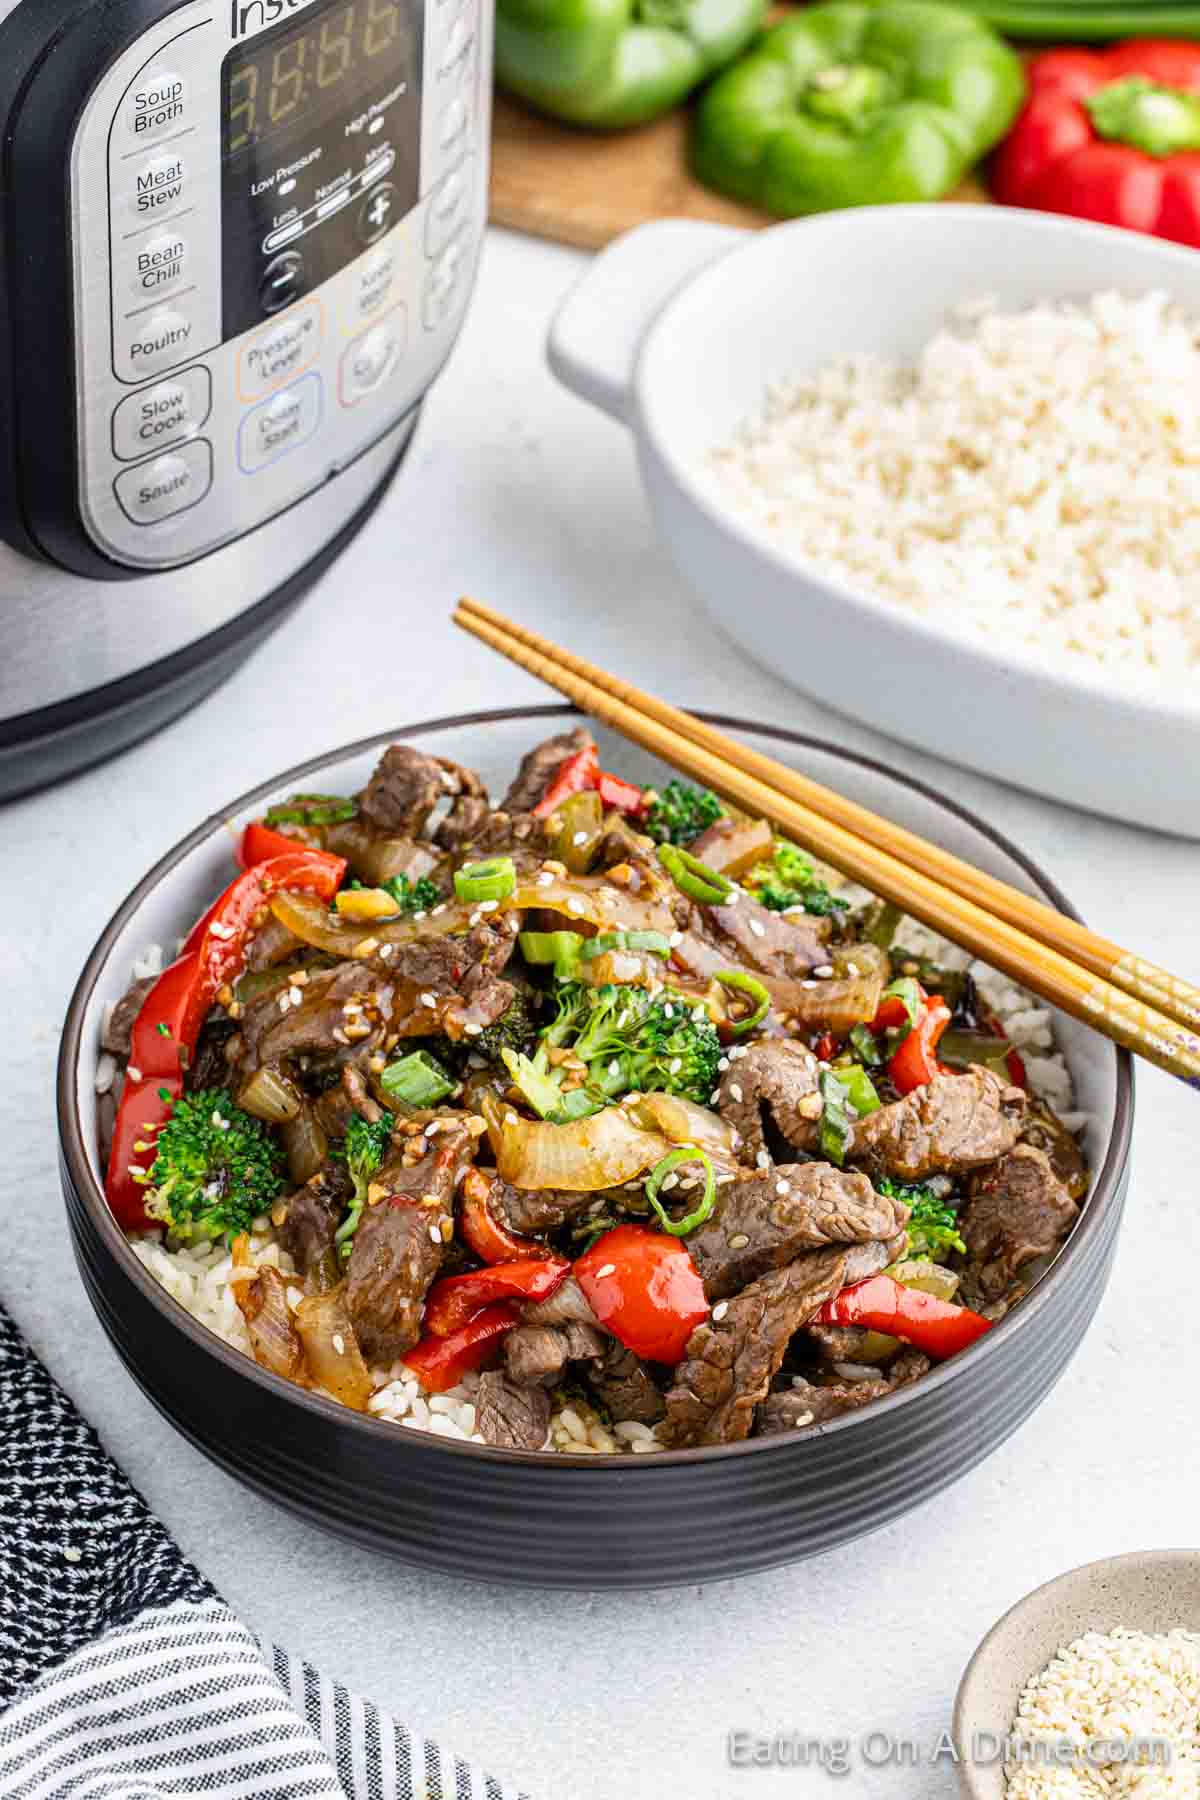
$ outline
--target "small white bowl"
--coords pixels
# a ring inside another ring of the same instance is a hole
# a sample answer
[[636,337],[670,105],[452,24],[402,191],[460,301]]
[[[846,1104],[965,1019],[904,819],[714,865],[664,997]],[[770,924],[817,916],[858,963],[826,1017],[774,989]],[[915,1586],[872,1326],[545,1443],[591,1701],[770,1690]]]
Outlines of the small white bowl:
[[1010,309],[1114,289],[1135,295],[1158,289],[1200,315],[1200,254],[1141,234],[997,206],[936,205],[865,208],[802,219],[756,233],[674,219],[641,227],[618,240],[596,259],[553,320],[548,348],[551,367],[567,386],[632,427],[661,539],[718,624],[760,662],[835,708],[951,760],[1097,812],[1199,838],[1200,811],[1193,772],[1200,761],[1200,702],[1190,690],[1093,666],[1081,655],[1077,671],[1052,666],[1033,647],[977,634],[839,584],[730,510],[705,468],[705,457],[759,411],[770,383],[803,375],[852,350],[912,358],[960,304],[985,296]]
[[[962,1792],[972,1800],[1004,1800],[1004,1769],[993,1748],[1010,1734],[1022,1689],[1065,1647],[1087,1632],[1109,1633],[1121,1627],[1158,1635],[1178,1626],[1200,1632],[1200,1549],[1180,1549],[1131,1553],[1081,1566],[1036,1589],[1008,1611],[983,1640],[966,1669],[956,1698],[953,1735],[961,1760],[958,1769]],[[981,1752],[973,1759],[972,1745]]]

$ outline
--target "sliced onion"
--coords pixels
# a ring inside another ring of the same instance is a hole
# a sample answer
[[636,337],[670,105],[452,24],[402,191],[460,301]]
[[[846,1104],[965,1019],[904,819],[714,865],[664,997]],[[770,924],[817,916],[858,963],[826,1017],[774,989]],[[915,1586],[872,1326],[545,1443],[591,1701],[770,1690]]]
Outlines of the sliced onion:
[[343,1283],[328,1292],[308,1297],[301,1301],[295,1315],[295,1328],[301,1340],[311,1376],[315,1383],[352,1410],[365,1411],[372,1388],[372,1383],[352,1326]]
[[398,917],[390,921],[351,922],[331,913],[320,901],[302,894],[280,891],[272,896],[270,903],[273,914],[306,943],[344,958],[353,958],[366,940],[382,943],[404,943],[465,932],[469,929],[473,907],[453,900],[422,918]]
[[675,919],[666,898],[649,893],[639,894],[622,887],[605,876],[572,876],[545,881],[523,875],[514,892],[504,904],[509,908],[546,910],[562,915],[568,925],[582,920],[603,929],[638,929],[657,930],[669,937],[675,930]]
[[640,1097],[629,1109],[638,1123],[647,1129],[656,1131],[672,1145],[693,1144],[705,1151],[715,1166],[737,1167],[737,1158],[733,1146],[733,1128],[715,1113],[682,1097],[661,1093],[649,1093]]
[[280,1134],[287,1156],[289,1173],[295,1185],[302,1185],[318,1172],[328,1155],[328,1139],[311,1103],[305,1100],[297,1114],[281,1126]]
[[760,976],[771,995],[773,1003],[780,1013],[788,1013],[799,1023],[843,1034],[859,1023],[868,1023],[875,1016],[890,974],[890,962],[885,952],[873,944],[857,944],[839,950],[834,958],[835,976],[810,986],[767,976]]
[[256,1070],[237,1095],[237,1106],[255,1117],[273,1124],[282,1124],[296,1117],[301,1109],[304,1099],[295,1084],[274,1066],[266,1065]]
[[553,1189],[575,1192],[591,1192],[618,1186],[653,1167],[661,1159],[666,1147],[662,1136],[639,1129],[621,1107],[610,1107],[588,1118],[561,1125],[523,1119],[501,1101],[486,1105],[484,1111],[500,1177],[515,1187],[528,1190]]
[[303,1385],[305,1374],[304,1350],[287,1303],[287,1281],[277,1268],[269,1264],[260,1265],[251,1279],[249,1272],[255,1269],[247,1238],[243,1233],[233,1243],[234,1272],[242,1272],[242,1278],[232,1283],[235,1299],[246,1323],[256,1361],[273,1372]]

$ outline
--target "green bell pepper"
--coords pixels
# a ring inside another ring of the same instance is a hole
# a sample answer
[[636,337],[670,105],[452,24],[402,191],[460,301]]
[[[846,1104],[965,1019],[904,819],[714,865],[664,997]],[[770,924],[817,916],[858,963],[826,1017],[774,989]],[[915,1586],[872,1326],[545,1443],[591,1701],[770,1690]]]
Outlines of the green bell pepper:
[[570,123],[600,129],[617,129],[645,123],[674,108],[702,81],[737,58],[761,28],[768,0],[496,0],[495,67],[499,85],[540,110]]
[[1011,126],[1026,89],[1022,66],[1015,52],[977,19],[953,7],[921,0],[873,5],[836,1],[807,8],[768,31],[754,49],[713,83],[697,107],[691,150],[694,171],[706,185],[783,217],[872,203],[934,200],[944,195]]

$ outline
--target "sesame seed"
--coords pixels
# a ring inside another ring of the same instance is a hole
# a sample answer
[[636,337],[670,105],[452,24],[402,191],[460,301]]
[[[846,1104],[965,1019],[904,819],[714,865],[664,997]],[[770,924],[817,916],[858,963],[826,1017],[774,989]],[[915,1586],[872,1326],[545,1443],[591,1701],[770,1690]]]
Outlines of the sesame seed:
[[684,935],[681,930],[677,929],[670,934],[668,941],[669,947],[673,949],[679,946],[683,941]]
[[744,1095],[742,1087],[736,1082],[729,1083],[729,1094],[734,1103],[739,1104],[743,1103]]
[[752,918],[749,921],[750,929],[754,935],[760,938],[765,937],[765,928],[759,920]]
[[437,1003],[436,997],[432,993],[424,992],[419,996],[421,1005],[436,1011]]
[[446,911],[446,902],[441,903],[432,910],[432,916],[436,917],[442,914]]
[[757,1152],[755,1158],[756,1166],[760,1169],[765,1169],[769,1166],[770,1158],[766,1150],[764,1149]]
[[729,1247],[732,1249],[740,1249],[746,1247],[749,1242],[749,1238],[747,1234],[743,1233],[738,1233],[729,1239]]
[[674,1006],[669,1002],[664,1004],[663,1011],[664,1017],[670,1019],[674,1017],[675,1011]]
[[597,1278],[604,1278],[615,1273],[615,1265],[611,1263],[607,1263],[597,1271]]
[[716,1089],[710,1096],[710,1105],[717,1105],[720,1099],[720,1090]]
[[718,1070],[722,1072],[727,1071],[730,1065],[728,1056],[722,1056],[718,1061]]
[[495,899],[487,899],[479,903],[478,911],[482,914],[486,914],[497,910],[499,905],[499,901]]
[[787,1196],[790,1192],[790,1185],[785,1179],[781,1179],[776,1182],[775,1190],[777,1195],[782,1197]]
[[747,1046],[735,1046],[730,1048],[728,1055],[731,1063],[744,1057],[749,1053]]
[[344,1045],[348,1044],[349,1040],[346,1035],[345,1031],[339,1027],[334,1027],[331,1034],[334,1040]]
[[548,887],[554,885],[555,877],[548,872],[544,871],[537,876],[537,885],[541,887]]
[[608,1074],[614,1078],[620,1075],[621,1071],[621,1066],[619,1060],[613,1059],[608,1066]]
[[440,1227],[435,1224],[429,1227],[429,1235],[431,1240],[435,1245],[439,1245],[442,1241]]
[[852,977],[857,977],[859,973],[858,965],[853,962],[847,962],[846,967],[847,974]]
[[390,960],[394,953],[396,946],[390,943],[386,943],[381,946],[379,953],[380,959],[386,961]]
[[813,973],[819,980],[823,980],[831,978],[835,972],[831,964],[825,963],[814,968]]
[[332,1339],[332,1343],[335,1350],[338,1355],[343,1355],[345,1352],[345,1343],[344,1338],[341,1333],[334,1333]]
[[209,929],[213,935],[223,940],[228,940],[233,938],[235,934],[234,928],[215,919],[210,925]]
[[669,1072],[674,1075],[679,1073],[683,1065],[681,1057],[675,1057],[669,1065]]
[[426,910],[422,909],[414,913],[412,916],[415,922],[420,922],[425,920],[428,915]]
[[720,1322],[728,1314],[728,1301],[723,1300],[717,1303],[712,1310],[711,1316],[714,1322]]
[[141,1070],[130,1063],[127,1065],[126,1072],[127,1079],[135,1083],[140,1083],[143,1078]]
[[737,1150],[741,1145],[743,1140],[741,1135],[738,1131],[734,1130],[730,1134],[730,1149]]
[[468,922],[469,926],[473,927],[477,925],[481,922],[482,914],[477,910],[469,916]]
[[569,896],[566,902],[566,909],[569,914],[576,915],[582,914],[585,910],[585,905],[583,901],[576,896]]
[[482,1034],[484,1027],[477,1022],[467,1022],[463,1028],[466,1035],[473,1036],[477,1036]]
[[574,845],[580,846],[586,843],[588,834],[584,831],[580,830],[573,835],[572,841]]

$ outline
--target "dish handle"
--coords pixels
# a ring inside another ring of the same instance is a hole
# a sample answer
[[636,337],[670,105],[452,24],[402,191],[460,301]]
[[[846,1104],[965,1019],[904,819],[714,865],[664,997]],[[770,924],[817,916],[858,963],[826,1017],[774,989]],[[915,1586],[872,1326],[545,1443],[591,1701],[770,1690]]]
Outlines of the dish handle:
[[640,226],[619,237],[596,257],[562,302],[551,323],[547,346],[548,362],[557,379],[582,398],[628,425],[637,355],[644,336],[667,302],[691,277],[728,252],[748,234],[739,228],[683,219],[667,219]]

